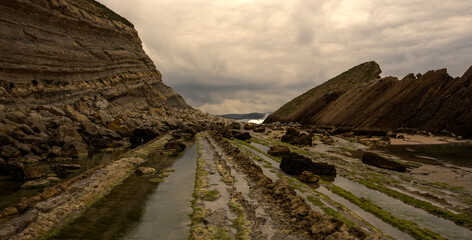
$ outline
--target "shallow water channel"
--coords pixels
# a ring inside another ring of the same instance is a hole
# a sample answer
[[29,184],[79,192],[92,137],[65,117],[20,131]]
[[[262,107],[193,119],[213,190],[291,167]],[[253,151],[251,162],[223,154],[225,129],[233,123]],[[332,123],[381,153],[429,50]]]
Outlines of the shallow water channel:
[[187,239],[189,234],[189,220],[188,215],[192,212],[191,205],[195,174],[196,146],[192,145],[183,153],[176,157],[170,157],[156,153],[150,154],[148,161],[145,165],[156,169],[157,171],[168,168],[176,170],[161,183],[155,183],[148,181],[158,175],[142,176],[132,175],[121,184],[117,186],[107,195],[87,209],[81,216],[74,221],[65,225],[53,239],[172,239]]

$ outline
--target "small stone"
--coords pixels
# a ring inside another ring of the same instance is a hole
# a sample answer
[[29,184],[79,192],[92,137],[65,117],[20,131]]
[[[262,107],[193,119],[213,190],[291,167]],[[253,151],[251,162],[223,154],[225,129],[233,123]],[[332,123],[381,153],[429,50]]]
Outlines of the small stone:
[[49,177],[45,179],[48,180],[50,182],[59,182],[60,180],[60,178],[56,177]]

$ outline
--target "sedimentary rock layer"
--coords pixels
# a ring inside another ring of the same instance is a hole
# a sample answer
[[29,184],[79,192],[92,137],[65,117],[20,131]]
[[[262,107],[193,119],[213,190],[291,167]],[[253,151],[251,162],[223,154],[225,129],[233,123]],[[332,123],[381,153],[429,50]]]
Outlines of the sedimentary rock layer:
[[381,69],[376,62],[367,62],[353,68],[297,97],[283,106],[267,118],[265,122],[297,122],[322,126],[347,127],[361,129],[370,129],[393,130],[400,128],[410,128],[427,131],[434,133],[451,132],[464,137],[472,137],[472,67],[467,70],[462,77],[454,78],[449,75],[446,69],[431,71],[419,75],[409,74],[401,80],[394,77],[380,78]]
[[0,50],[2,54],[0,61],[0,104],[59,103],[77,101],[80,97],[98,95],[119,105],[141,106],[149,103],[161,103],[188,107],[180,96],[162,83],[160,74],[149,57],[143,51],[137,32],[128,21],[94,0],[5,0],[0,2]]

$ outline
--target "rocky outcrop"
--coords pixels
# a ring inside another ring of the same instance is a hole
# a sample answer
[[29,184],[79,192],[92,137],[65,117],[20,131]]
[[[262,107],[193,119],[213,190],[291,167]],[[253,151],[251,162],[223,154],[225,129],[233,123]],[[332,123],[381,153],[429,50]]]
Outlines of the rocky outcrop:
[[0,3],[1,21],[0,20],[2,61],[0,63],[0,104],[30,104],[33,100],[35,104],[75,103],[83,97],[96,98],[91,104],[101,109],[109,107],[119,110],[125,108],[146,106],[150,103],[163,104],[180,107],[188,107],[180,96],[162,83],[161,76],[150,59],[143,50],[137,33],[130,23],[104,6],[93,0],[45,0],[33,1],[5,0]]
[[394,130],[400,128],[411,128],[434,133],[451,132],[464,137],[472,137],[472,66],[461,78],[452,78],[445,69],[436,70],[417,75],[409,74],[401,80],[393,77],[380,78],[381,69],[376,62],[368,62],[357,66],[299,96],[283,106],[267,118],[264,122],[294,122],[322,126],[347,127],[366,131],[374,129],[387,130]]
[[106,148],[127,145],[129,141],[135,146],[145,143],[170,130],[187,129],[196,129],[205,124],[206,116],[192,109],[180,96],[162,82],[161,75],[144,51],[139,37],[132,24],[95,0],[6,0],[0,2],[0,49],[2,56],[0,63],[0,173],[18,178],[28,177],[29,168],[40,162],[52,163],[66,159],[84,157],[91,148]]

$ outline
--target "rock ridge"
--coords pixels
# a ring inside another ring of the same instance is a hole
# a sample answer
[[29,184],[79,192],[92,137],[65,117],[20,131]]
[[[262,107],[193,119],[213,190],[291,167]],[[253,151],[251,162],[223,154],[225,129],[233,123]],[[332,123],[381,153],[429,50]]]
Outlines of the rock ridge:
[[[472,67],[467,70],[462,77],[453,78],[448,74],[446,69],[432,70],[425,73],[415,75],[411,73],[400,80],[394,77],[379,78],[377,73],[381,72],[380,67],[374,62],[367,62],[349,70],[321,85],[314,88],[301,95],[285,105],[268,117],[264,122],[297,122],[307,125],[337,127],[347,127],[355,129],[375,129],[382,130],[415,129],[430,132],[434,134],[449,133],[465,137],[472,137],[472,88],[471,83]],[[330,88],[332,82],[338,82],[337,88]],[[339,81],[344,76],[351,76],[347,80]],[[364,75],[354,74],[358,71],[366,73]]]

